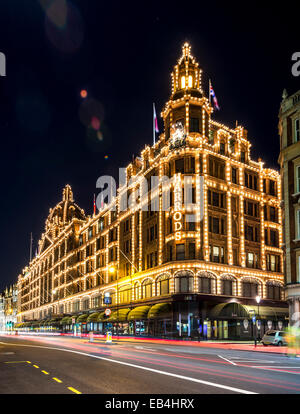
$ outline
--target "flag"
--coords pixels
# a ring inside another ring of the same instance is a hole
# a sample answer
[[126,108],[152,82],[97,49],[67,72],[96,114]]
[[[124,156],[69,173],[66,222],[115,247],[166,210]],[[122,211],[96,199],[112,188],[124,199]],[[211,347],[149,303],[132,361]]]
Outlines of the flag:
[[94,195],[94,215],[96,215],[96,207],[95,194]]
[[155,105],[153,102],[153,145],[155,145],[155,141],[156,141],[155,137],[155,133],[158,133],[159,132],[157,119],[155,107]]
[[102,210],[104,208],[104,204],[103,193],[101,192],[100,207]]
[[217,98],[216,96],[213,89],[211,83],[210,86],[210,95],[212,96],[214,103],[215,108],[218,110],[220,110],[220,106],[219,108]]
[[153,102],[153,123],[156,134],[157,133],[159,132],[158,125],[157,117],[156,114],[155,105]]

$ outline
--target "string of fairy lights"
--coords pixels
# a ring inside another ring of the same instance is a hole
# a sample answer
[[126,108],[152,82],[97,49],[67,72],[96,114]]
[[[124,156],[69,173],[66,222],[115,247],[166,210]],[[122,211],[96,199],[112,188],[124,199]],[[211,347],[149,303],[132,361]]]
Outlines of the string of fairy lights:
[[[166,132],[162,133],[154,145],[145,147],[141,154],[138,166],[133,162],[126,167],[127,186],[119,187],[117,195],[96,214],[82,219],[74,218],[67,223],[67,208],[80,209],[74,203],[71,189],[64,190],[63,223],[57,218],[51,222],[54,207],[46,223],[46,232],[42,237],[42,242],[50,237],[50,245],[43,251],[41,242],[38,256],[33,259],[18,278],[19,302],[19,319],[31,314],[35,316],[54,305],[63,304],[65,309],[70,309],[69,305],[72,301],[95,296],[127,286],[138,286],[137,290],[131,289],[131,300],[141,300],[141,287],[146,280],[152,281],[152,296],[159,294],[156,285],[161,275],[167,275],[170,279],[170,294],[175,292],[175,279],[178,272],[187,271],[194,277],[194,292],[199,292],[199,278],[208,273],[215,281],[214,294],[221,294],[221,283],[224,278],[232,278],[235,283],[233,294],[242,297],[242,282],[249,279],[258,281],[261,297],[266,298],[266,283],[272,281],[283,286],[282,219],[280,206],[281,194],[281,180],[278,171],[264,168],[261,159],[257,162],[250,158],[251,144],[247,138],[247,131],[239,124],[233,129],[211,119],[213,108],[202,90],[201,69],[191,53],[191,46],[185,42],[180,58],[171,75],[172,81],[171,96],[161,113],[166,131],[176,120],[176,111],[182,110],[186,139],[185,145],[174,149],[170,148]],[[226,194],[226,206],[224,216],[226,220],[226,263],[215,263],[211,261],[210,251],[212,238],[209,229],[209,217],[211,209],[208,203],[208,191],[213,189]],[[124,211],[120,211],[120,199],[127,190],[140,192],[143,179],[156,171],[160,182],[152,195],[158,198],[158,209],[150,219],[146,218],[143,206],[149,203],[148,197],[141,197],[140,203]],[[247,198],[259,204],[259,213],[257,221],[260,228],[260,239],[255,250],[259,250],[260,262],[258,268],[247,268],[247,253],[249,249],[245,235],[246,219],[244,209],[244,202]],[[163,180],[170,165],[180,158],[194,157],[195,162],[194,172],[190,174],[195,191],[196,204],[187,208],[179,199],[184,185],[184,174],[176,174],[175,180]],[[195,241],[197,259],[202,249],[202,260],[167,261],[167,245],[171,244],[173,249],[179,243],[184,244]],[[125,275],[121,265],[125,259],[120,254],[122,239],[121,225],[128,218],[131,222],[131,234],[130,275]],[[52,284],[50,291],[64,289],[64,297],[45,304],[41,302],[44,286],[41,281],[45,274],[52,274]],[[54,250],[74,234],[77,244],[80,236],[84,236],[82,244],[70,251],[54,263]],[[158,223],[157,242],[152,250],[147,247],[143,236],[145,229],[154,222]],[[224,163],[225,173],[224,179],[212,176],[209,169],[210,156]],[[232,200],[234,196],[238,199],[239,239],[233,241]],[[201,132],[190,132],[191,106],[199,109]],[[279,247],[266,245],[264,229],[273,229],[278,233]],[[177,205],[164,212],[162,196],[165,191],[173,192]],[[278,255],[280,259],[280,271],[267,270],[266,254]],[[86,246],[95,244],[97,237],[104,237],[104,246],[87,257],[85,250]],[[243,177],[246,171],[257,176],[258,186],[256,190],[247,187]],[[157,251],[158,266],[144,269],[145,255]],[[38,281],[35,292],[39,293],[37,305],[36,297],[26,301],[22,291]],[[276,207],[278,218],[276,223],[264,218],[264,206]],[[183,227],[186,214],[196,214],[196,228],[192,231]],[[66,295],[69,285],[83,281],[83,291],[70,295]],[[62,268],[62,264],[78,251],[82,251],[80,261]],[[263,184],[269,180],[276,182],[276,195],[268,194]],[[233,242],[239,247],[239,263],[234,265],[233,254]],[[52,255],[52,267],[41,273],[42,263]],[[108,280],[111,267],[118,268],[117,280]],[[100,254],[105,256],[105,263],[97,270],[96,257]],[[167,218],[173,219],[174,232],[167,234]],[[67,282],[67,277],[75,268],[81,275]],[[113,228],[117,228],[117,239],[110,242],[109,233]],[[238,172],[237,182],[232,182],[231,171],[234,167]],[[89,260],[92,271],[87,274],[81,271]],[[86,280],[90,276],[93,280],[93,287],[87,289]],[[111,220],[111,208],[116,208],[116,219]],[[96,286],[96,276],[101,274],[102,284]],[[110,251],[113,247],[116,253],[111,260]],[[98,224],[100,218],[105,223],[102,229]],[[200,202],[203,195],[203,212]],[[92,227],[93,233],[90,238],[89,232]],[[53,274],[57,265],[59,272]],[[225,150],[221,154],[221,143]],[[201,174],[203,182],[197,179]],[[243,152],[245,160],[240,159]],[[116,297],[117,305],[121,301]],[[200,218],[203,214],[202,224]]]

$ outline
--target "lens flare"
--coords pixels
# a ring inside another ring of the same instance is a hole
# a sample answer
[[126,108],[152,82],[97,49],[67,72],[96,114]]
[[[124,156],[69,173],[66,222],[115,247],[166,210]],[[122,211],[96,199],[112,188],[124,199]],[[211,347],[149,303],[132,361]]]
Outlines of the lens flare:
[[82,98],[86,98],[87,96],[87,91],[84,89],[82,89],[80,93],[80,95]]

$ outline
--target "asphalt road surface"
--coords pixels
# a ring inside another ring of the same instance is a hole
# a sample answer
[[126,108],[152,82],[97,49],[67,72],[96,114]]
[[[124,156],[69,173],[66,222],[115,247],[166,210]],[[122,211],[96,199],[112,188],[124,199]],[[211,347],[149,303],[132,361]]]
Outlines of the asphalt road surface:
[[300,359],[283,355],[260,352],[242,351],[209,347],[191,347],[183,345],[167,345],[144,342],[117,342],[110,344],[95,340],[91,344],[86,338],[52,337],[0,336],[0,394],[155,394],[296,394],[300,393]]

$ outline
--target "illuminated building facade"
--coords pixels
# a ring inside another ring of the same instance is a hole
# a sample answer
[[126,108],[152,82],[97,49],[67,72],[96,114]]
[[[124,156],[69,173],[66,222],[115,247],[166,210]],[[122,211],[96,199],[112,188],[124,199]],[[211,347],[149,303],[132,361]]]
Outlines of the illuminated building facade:
[[286,298],[289,304],[290,323],[299,325],[300,319],[300,226],[300,90],[290,97],[284,90],[279,116],[279,123],[280,145],[281,150],[279,160],[283,186],[283,213],[284,235],[285,263],[286,289]]
[[[213,108],[202,90],[201,70],[191,54],[189,44],[184,44],[180,58],[172,73],[172,94],[161,114],[164,122],[164,131],[153,146],[148,146],[126,168],[126,185],[119,186],[117,195],[96,214],[86,217],[81,209],[74,203],[71,187],[65,186],[62,201],[51,211],[46,223],[46,230],[40,242],[38,254],[23,271],[18,280],[19,296],[19,321],[38,326],[53,323],[62,327],[102,331],[109,327],[120,333],[151,335],[169,337],[250,338],[258,328],[252,326],[252,316],[259,313],[256,297],[262,298],[259,305],[260,333],[269,328],[281,328],[286,323],[287,305],[284,300],[283,254],[282,250],[281,185],[280,174],[274,170],[264,168],[262,160],[257,162],[251,159],[247,131],[241,126],[230,128],[211,119]],[[147,182],[150,189],[151,177],[159,177],[151,197],[140,197],[142,182]],[[165,194],[170,191],[170,207],[165,209]],[[128,200],[137,200],[124,209],[122,204]],[[111,312],[108,318],[104,313],[107,307]],[[189,197],[184,188],[188,181]]]
[[7,331],[12,330],[14,326],[17,321],[17,283],[6,288],[3,293],[0,294],[0,331]]

